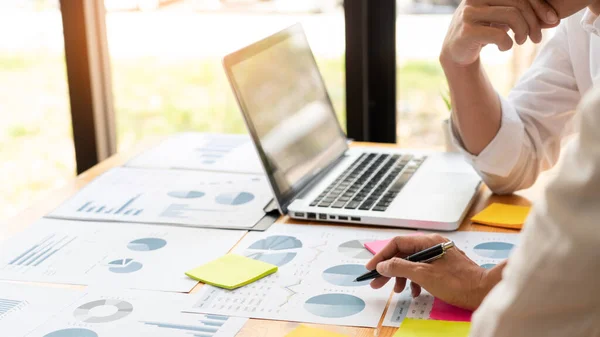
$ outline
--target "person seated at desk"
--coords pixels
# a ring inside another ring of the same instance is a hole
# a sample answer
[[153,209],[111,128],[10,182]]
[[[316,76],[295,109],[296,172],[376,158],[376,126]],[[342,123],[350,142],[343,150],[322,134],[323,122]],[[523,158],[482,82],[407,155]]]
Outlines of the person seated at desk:
[[475,310],[471,333],[473,337],[495,337],[600,336],[600,248],[600,88],[594,89],[594,81],[600,80],[600,18],[600,0],[548,0],[561,18],[572,15],[561,23],[555,36],[543,50],[533,65],[506,100],[498,98],[480,65],[479,52],[483,44],[492,43],[507,51],[512,45],[504,27],[509,26],[516,34],[516,42],[523,42],[528,34],[534,41],[539,41],[539,27],[552,26],[552,15],[545,17],[547,9],[539,0],[465,0],[459,7],[449,30],[441,60],[451,88],[453,103],[453,122],[455,135],[484,179],[495,192],[508,193],[531,185],[542,170],[554,165],[559,155],[561,138],[578,127],[579,133],[567,148],[558,170],[558,174],[535,204],[524,228],[520,243],[508,260],[489,270],[480,267],[458,249],[449,250],[443,258],[428,264],[407,262],[403,257],[448,240],[438,235],[397,237],[367,264],[368,269],[376,269],[383,276],[372,281],[372,287],[379,288],[395,277],[395,292],[401,292],[410,279],[413,296],[419,296],[422,287],[436,297],[459,307]]
[[[560,17],[568,17],[558,27],[555,35],[543,48],[533,64],[518,82],[506,99],[499,97],[486,75],[479,57],[480,49],[487,44],[496,44],[500,50],[509,50],[513,45],[513,41],[505,31],[509,28],[514,31],[516,43],[524,43],[528,36],[535,42],[541,41],[541,27],[557,26],[556,16],[543,0],[465,0],[458,8],[447,34],[440,57],[440,61],[449,84],[452,104],[451,132],[456,143],[493,192],[506,194],[529,187],[534,183],[541,172],[552,167],[559,157],[562,140],[573,133],[573,119],[576,107],[581,97],[600,82],[600,0],[548,0]],[[541,19],[535,20],[536,13]]]

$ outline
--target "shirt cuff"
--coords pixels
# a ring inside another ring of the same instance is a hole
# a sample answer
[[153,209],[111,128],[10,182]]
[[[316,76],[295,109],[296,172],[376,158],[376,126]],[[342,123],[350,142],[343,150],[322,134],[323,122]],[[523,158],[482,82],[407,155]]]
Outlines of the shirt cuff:
[[502,114],[500,129],[494,138],[480,154],[476,156],[467,151],[461,138],[458,132],[455,128],[452,119],[449,124],[453,143],[472,165],[477,170],[484,173],[503,177],[507,177],[512,171],[519,159],[524,142],[524,125],[517,112],[505,98],[499,96],[501,102]]

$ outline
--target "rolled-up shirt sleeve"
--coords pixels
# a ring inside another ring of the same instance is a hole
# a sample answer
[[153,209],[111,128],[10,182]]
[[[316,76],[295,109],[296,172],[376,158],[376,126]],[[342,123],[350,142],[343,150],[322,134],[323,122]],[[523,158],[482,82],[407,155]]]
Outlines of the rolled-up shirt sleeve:
[[600,206],[600,90],[596,90],[591,96],[586,97],[581,106],[581,133],[569,144],[558,168],[558,174],[545,191],[544,197],[535,204],[525,227],[521,242],[509,259],[507,267],[503,270],[503,279],[490,293],[473,316],[471,337],[581,337],[600,336],[600,297],[598,293],[600,274]]
[[455,127],[453,122],[449,123],[454,143],[478,172],[487,185],[496,193],[505,194],[529,187],[535,182],[539,173],[552,167],[559,158],[562,139],[571,133],[571,121],[575,108],[581,97],[574,73],[567,34],[569,27],[563,23],[557,30],[555,35],[542,50],[532,66],[522,77],[507,98],[499,97],[502,109],[501,125],[497,134],[484,150],[477,157],[466,150],[460,135]]

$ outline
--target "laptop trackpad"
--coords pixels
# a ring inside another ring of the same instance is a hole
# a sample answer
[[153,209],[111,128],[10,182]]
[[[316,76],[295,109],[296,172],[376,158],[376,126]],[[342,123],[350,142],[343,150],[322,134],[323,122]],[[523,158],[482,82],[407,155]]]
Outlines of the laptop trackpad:
[[471,174],[453,173],[438,173],[416,176],[405,188],[392,204],[388,210],[401,218],[426,221],[455,222],[459,220],[472,199],[480,180],[477,176]]

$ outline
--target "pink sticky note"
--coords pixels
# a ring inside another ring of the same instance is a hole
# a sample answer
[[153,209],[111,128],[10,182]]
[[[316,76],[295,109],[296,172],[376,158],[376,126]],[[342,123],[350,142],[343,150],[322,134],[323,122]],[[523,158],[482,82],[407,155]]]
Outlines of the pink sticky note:
[[381,240],[370,242],[368,242],[364,244],[365,248],[373,254],[376,254],[384,248],[392,239],[389,239],[385,240]]
[[433,307],[430,314],[430,319],[448,321],[467,322],[471,321],[472,312],[468,310],[463,309],[456,307],[436,298],[435,298],[434,302]]
[[[389,239],[385,240],[381,240],[370,242],[368,242],[364,244],[365,248],[373,254],[376,254],[380,252],[392,239]],[[405,236],[414,236],[423,235],[423,233],[419,232],[415,232],[417,233],[412,233]]]

